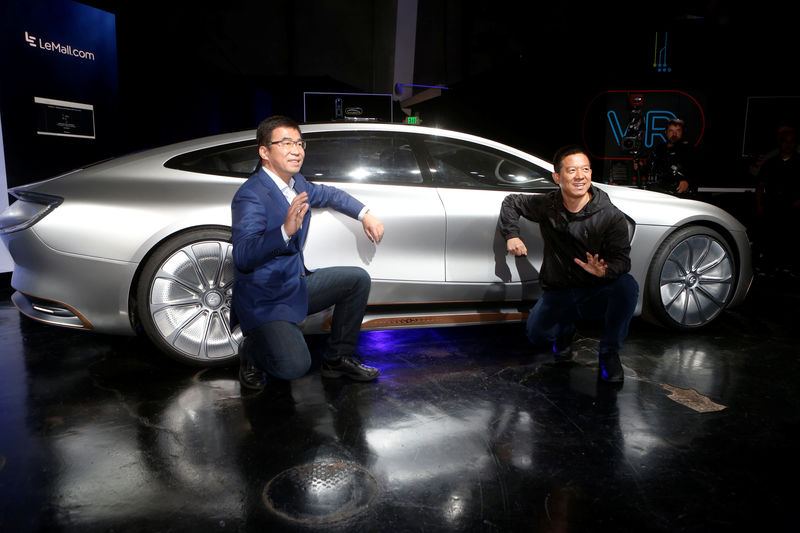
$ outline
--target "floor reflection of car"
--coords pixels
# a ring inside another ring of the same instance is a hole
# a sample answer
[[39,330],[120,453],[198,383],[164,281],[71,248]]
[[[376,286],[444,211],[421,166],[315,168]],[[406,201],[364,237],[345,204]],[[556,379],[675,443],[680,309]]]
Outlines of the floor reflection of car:
[[[17,200],[1,215],[0,233],[15,262],[12,280],[14,304],[27,316],[53,324],[117,334],[132,334],[141,330],[164,352],[183,361],[204,365],[224,363],[235,357],[241,334],[228,328],[232,273],[230,234],[230,202],[233,194],[258,163],[253,130],[185,142],[115,159],[10,191]],[[339,123],[302,126],[308,145],[302,173],[310,180],[343,188],[367,204],[386,226],[385,240],[376,246],[364,237],[359,223],[332,211],[315,211],[305,252],[307,266],[360,265],[374,278],[364,329],[427,327],[521,320],[539,293],[538,274],[542,258],[541,240],[535,224],[523,222],[523,235],[531,254],[523,259],[508,255],[496,227],[500,202],[510,192],[541,194],[554,189],[551,164],[513,148],[468,134],[423,127],[386,124]],[[710,322],[725,308],[743,301],[752,277],[749,246],[744,227],[724,211],[710,205],[646,191],[598,184],[630,218],[632,273],[641,286],[638,311],[672,328],[697,328]],[[327,313],[308,318],[304,326],[306,332],[325,331]]]

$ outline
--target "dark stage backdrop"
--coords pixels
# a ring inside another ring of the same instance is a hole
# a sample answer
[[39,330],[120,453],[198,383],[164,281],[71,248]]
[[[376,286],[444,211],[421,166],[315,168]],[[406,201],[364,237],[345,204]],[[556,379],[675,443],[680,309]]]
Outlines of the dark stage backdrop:
[[[0,9],[0,40],[3,52],[0,56],[0,103],[7,186],[11,187],[36,181],[114,155],[118,134],[118,79],[115,16],[110,13],[69,0],[26,0],[3,3]],[[149,120],[145,115],[130,120]]]

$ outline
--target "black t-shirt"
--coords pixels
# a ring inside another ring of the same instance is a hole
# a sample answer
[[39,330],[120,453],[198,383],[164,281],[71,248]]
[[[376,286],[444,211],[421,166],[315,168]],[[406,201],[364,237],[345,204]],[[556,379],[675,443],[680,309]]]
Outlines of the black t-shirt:
[[697,163],[693,147],[688,142],[682,141],[670,147],[665,142],[658,145],[648,154],[647,171],[648,183],[666,192],[674,193],[681,181],[687,181],[693,190],[696,184]]
[[759,179],[763,185],[763,192],[762,203],[767,210],[774,212],[787,212],[792,209],[800,196],[800,155],[796,154],[786,160],[785,161],[780,153],[764,162],[759,172]]

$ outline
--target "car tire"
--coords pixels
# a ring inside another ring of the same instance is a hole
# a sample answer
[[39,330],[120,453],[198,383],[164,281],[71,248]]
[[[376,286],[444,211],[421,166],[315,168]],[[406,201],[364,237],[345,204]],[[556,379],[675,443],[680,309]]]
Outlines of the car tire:
[[241,333],[238,326],[233,332],[230,327],[230,315],[234,268],[232,253],[231,234],[229,230],[209,228],[189,231],[171,237],[158,246],[146,261],[141,272],[137,288],[137,314],[145,334],[164,353],[182,362],[198,366],[212,366],[230,364],[237,356]]
[[713,321],[725,307],[734,293],[736,274],[736,266],[730,247],[722,236],[712,229],[700,226],[688,226],[673,233],[660,245],[651,263],[647,277],[645,293],[647,310],[650,317],[661,324],[674,329],[693,329],[704,326]]

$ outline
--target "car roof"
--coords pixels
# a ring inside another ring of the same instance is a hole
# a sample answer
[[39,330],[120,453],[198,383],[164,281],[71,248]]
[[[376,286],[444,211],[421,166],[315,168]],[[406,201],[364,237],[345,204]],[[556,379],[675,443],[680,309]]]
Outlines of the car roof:
[[[552,164],[536,156],[507,145],[471,134],[433,127],[392,123],[366,122],[328,122],[300,124],[302,133],[349,132],[397,132],[415,135],[427,135],[440,138],[469,142],[503,151],[544,168],[551,172],[553,168]],[[223,145],[251,141],[255,142],[257,131],[253,129],[202,137],[140,151],[85,165],[49,179],[59,178],[78,171],[91,168],[91,172],[101,172],[114,168],[118,169],[128,165],[154,165],[161,166],[174,157],[187,153]]]
[[[429,135],[442,138],[471,142],[503,151],[552,171],[552,164],[536,156],[507,145],[471,134],[438,128],[390,123],[362,122],[329,122],[300,124],[301,133],[350,132],[399,132],[417,135]],[[256,135],[256,130],[246,130],[237,132],[227,133],[190,140],[149,150],[131,155],[140,157],[155,156],[163,156],[165,160],[180,154],[226,144],[251,140],[255,141]]]

